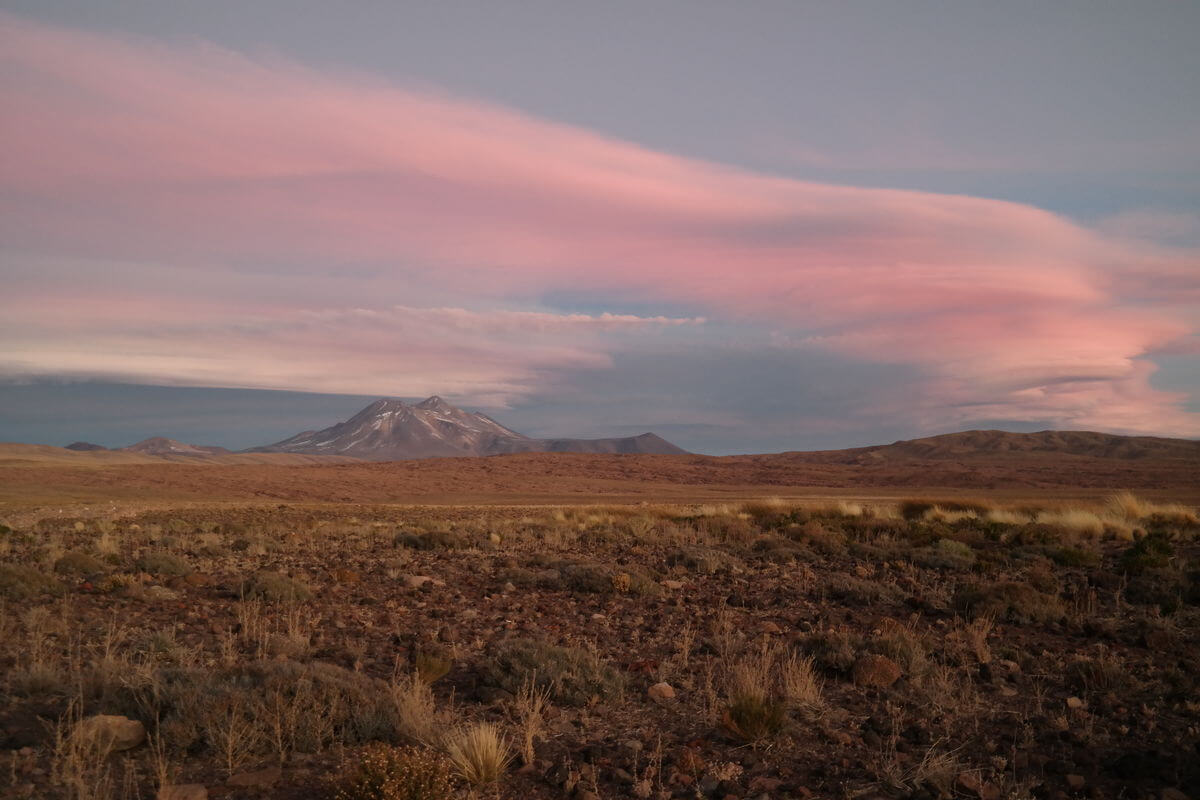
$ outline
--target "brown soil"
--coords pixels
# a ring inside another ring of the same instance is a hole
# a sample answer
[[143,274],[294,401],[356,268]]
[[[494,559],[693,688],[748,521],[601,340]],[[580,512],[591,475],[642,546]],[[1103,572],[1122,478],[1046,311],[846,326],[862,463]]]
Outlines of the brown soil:
[[[0,666],[5,676],[0,735],[12,758],[0,779],[7,797],[65,797],[51,779],[64,768],[50,732],[72,697],[83,696],[84,714],[122,714],[141,720],[162,739],[177,781],[207,785],[211,798],[319,798],[344,746],[352,753],[365,740],[404,741],[388,717],[365,713],[387,695],[387,683],[428,657],[449,659],[449,672],[432,686],[452,721],[488,720],[516,735],[511,675],[496,667],[497,654],[519,639],[585,649],[616,675],[616,688],[554,701],[529,766],[514,765],[482,798],[737,798],[744,800],[1127,797],[1159,800],[1200,784],[1197,692],[1200,688],[1200,576],[1193,572],[1200,526],[1184,509],[1145,509],[1146,518],[1099,539],[1044,524],[857,516],[774,503],[727,510],[659,507],[550,509],[263,506],[235,509],[172,509],[114,521],[52,517],[7,534],[6,562],[54,576],[62,596],[12,594],[24,585],[10,582]],[[364,689],[349,703],[320,705],[309,724],[359,713],[369,727],[339,728],[313,744],[286,747],[280,776],[270,788],[233,788],[229,776],[280,764],[273,723],[296,681],[273,685],[271,676],[296,674]],[[760,657],[764,646],[776,656],[772,682],[788,654],[811,659],[822,686],[815,702],[783,702],[774,683],[769,702],[781,704],[758,739],[728,687],[738,664]],[[110,758],[115,797],[153,796],[151,750],[144,746]],[[241,740],[231,766],[218,747],[231,697],[261,735]],[[247,600],[268,575],[291,577],[313,591],[310,598]],[[1133,528],[1157,530],[1164,549],[1133,548],[1125,539]],[[668,682],[674,698],[652,698],[649,687]],[[63,563],[78,563],[95,574],[63,573]],[[550,660],[534,665],[540,675],[559,668]],[[62,563],[65,551],[92,555]]]

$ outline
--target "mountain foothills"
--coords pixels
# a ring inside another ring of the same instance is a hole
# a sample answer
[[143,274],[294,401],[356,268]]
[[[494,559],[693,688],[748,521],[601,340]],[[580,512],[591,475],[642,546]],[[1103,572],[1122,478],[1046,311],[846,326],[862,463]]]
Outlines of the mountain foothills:
[[[591,439],[571,438],[534,439],[511,429],[484,414],[461,410],[435,395],[413,405],[397,399],[378,399],[348,419],[322,430],[302,432],[282,441],[237,452],[222,447],[193,445],[158,435],[115,450],[81,440],[62,448],[41,448],[58,451],[121,453],[181,460],[279,454],[345,461],[397,461],[456,456],[477,457],[526,453],[624,454],[637,455],[692,455],[651,432],[629,437]],[[1077,457],[1107,461],[1151,461],[1200,466],[1200,441],[1079,431],[1047,431],[1017,433],[995,430],[970,430],[873,446],[823,451],[798,451],[777,453],[785,462],[867,467],[904,463],[972,462],[981,459],[997,463],[1040,462],[1048,458]]]
[[[245,453],[284,453],[318,456],[338,456],[374,461],[386,461],[459,456],[486,456],[519,453],[664,454],[688,454],[684,450],[651,433],[619,438],[581,439],[573,438],[535,439],[507,428],[484,414],[468,412],[453,406],[440,397],[432,396],[414,406],[397,399],[379,399],[347,420],[318,431],[306,431],[277,443],[248,449]],[[162,437],[152,437],[119,450],[147,455],[170,456],[205,456],[230,454],[226,448],[193,445]],[[81,451],[105,450],[102,446],[76,441],[66,449]]]

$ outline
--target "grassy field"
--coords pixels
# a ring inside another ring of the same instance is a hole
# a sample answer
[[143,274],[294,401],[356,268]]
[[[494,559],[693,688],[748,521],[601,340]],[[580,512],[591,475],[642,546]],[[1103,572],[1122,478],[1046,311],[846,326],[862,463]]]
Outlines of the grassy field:
[[43,515],[26,505],[0,536],[0,660],[4,674],[0,736],[9,762],[0,774],[5,797],[122,798],[246,797],[437,798],[901,798],[1182,797],[1200,782],[1199,524],[1193,507],[1118,494],[1078,501],[973,499],[962,492],[925,499],[888,493],[831,500],[811,498],[703,503],[546,506],[250,504],[65,507]]

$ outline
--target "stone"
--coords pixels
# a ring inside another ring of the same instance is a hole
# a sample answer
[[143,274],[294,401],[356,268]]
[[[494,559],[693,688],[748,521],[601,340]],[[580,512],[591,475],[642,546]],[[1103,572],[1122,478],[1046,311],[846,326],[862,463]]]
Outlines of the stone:
[[902,670],[895,662],[885,656],[873,654],[861,656],[854,664],[852,670],[852,680],[858,686],[882,688],[887,688],[900,678]]
[[667,701],[675,699],[676,695],[674,688],[666,682],[661,682],[650,686],[647,692],[650,699],[657,701]]
[[116,715],[95,715],[82,720],[79,727],[80,735],[94,739],[111,752],[119,752],[134,748],[145,742],[146,734],[144,725],[139,721]]
[[179,784],[177,785],[168,785],[161,787],[156,796],[156,800],[208,800],[208,790],[203,784]]
[[402,575],[399,579],[407,589],[420,589],[433,580],[430,576],[411,575]]
[[1079,709],[1083,707],[1083,701],[1078,697],[1072,696],[1067,698],[1066,703],[1067,707],[1071,709]]
[[661,584],[667,589],[676,591],[683,589],[684,585],[681,581],[667,579],[662,581]]
[[282,776],[282,770],[278,767],[270,767],[259,770],[236,774],[228,779],[227,785],[237,787],[270,787],[279,781]]
[[145,589],[143,596],[148,600],[159,602],[172,602],[178,600],[180,596],[178,592],[164,586],[158,585],[154,585]]
[[1070,789],[1074,791],[1079,791],[1083,789],[1086,784],[1085,778],[1081,775],[1072,773],[1065,776],[1065,779]]
[[331,575],[332,579],[337,583],[342,584],[354,584],[360,582],[360,577],[358,573],[351,569],[339,567],[332,570]]

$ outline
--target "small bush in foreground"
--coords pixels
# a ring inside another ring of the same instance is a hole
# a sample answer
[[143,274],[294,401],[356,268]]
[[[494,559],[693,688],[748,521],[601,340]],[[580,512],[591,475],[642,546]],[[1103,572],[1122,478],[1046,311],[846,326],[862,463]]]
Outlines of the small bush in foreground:
[[1153,532],[1139,539],[1123,553],[1120,562],[1120,569],[1127,574],[1137,575],[1149,570],[1167,568],[1174,554],[1174,549],[1165,533]]
[[1008,581],[984,586],[970,587],[960,591],[956,597],[956,605],[975,619],[982,617],[1005,619],[1015,622],[1046,622],[1062,620],[1066,612],[1057,596],[1042,593],[1027,583]]
[[618,694],[625,688],[622,676],[589,651],[577,648],[565,647],[527,639],[512,639],[499,647],[489,667],[490,679],[502,689],[516,695],[527,682],[539,689],[547,690],[555,701],[576,706],[580,706]]
[[96,574],[104,571],[105,565],[93,556],[85,553],[74,551],[68,551],[54,562],[54,571],[59,574],[74,575],[79,576]]
[[311,589],[303,583],[286,575],[276,572],[261,572],[255,578],[242,588],[248,597],[257,597],[269,602],[290,604],[308,601],[313,597]]
[[163,551],[153,551],[144,554],[136,561],[136,566],[140,571],[156,575],[163,575],[175,577],[185,576],[192,572],[192,568],[185,559],[172,553]]
[[42,594],[57,595],[63,593],[63,586],[54,578],[28,566],[0,564],[0,595],[14,600],[27,600]]
[[333,800],[449,800],[457,795],[453,789],[449,762],[430,750],[421,748],[401,748],[373,742],[358,753],[346,756],[334,785]]

